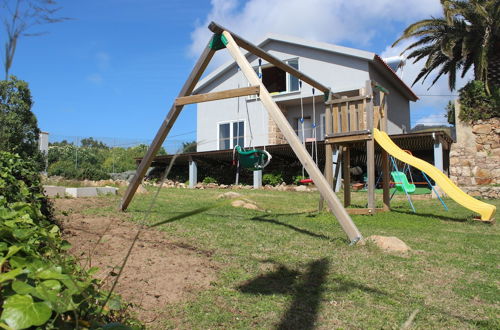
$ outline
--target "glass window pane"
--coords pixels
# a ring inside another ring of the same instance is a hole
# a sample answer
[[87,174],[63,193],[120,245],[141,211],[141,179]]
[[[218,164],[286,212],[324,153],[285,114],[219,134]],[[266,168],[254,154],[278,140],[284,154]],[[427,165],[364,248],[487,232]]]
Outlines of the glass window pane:
[[230,126],[229,122],[224,124],[219,124],[219,149],[221,150],[230,148]]
[[234,122],[233,125],[233,147],[237,145],[244,147],[244,122],[242,121],[238,122]]
[[[289,81],[289,91],[295,91],[299,90],[299,80],[295,77],[289,74],[288,73]],[[287,63],[291,66],[296,69],[298,69],[298,59],[293,59],[295,60],[289,60]]]

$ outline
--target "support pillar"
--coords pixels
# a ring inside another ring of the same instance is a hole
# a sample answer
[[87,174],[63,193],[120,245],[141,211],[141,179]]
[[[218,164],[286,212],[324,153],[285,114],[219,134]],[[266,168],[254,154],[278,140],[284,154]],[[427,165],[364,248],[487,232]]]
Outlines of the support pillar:
[[442,172],[444,172],[443,159],[443,145],[440,139],[435,137],[434,142],[434,166]]
[[383,205],[384,211],[390,211],[390,171],[389,156],[387,152],[388,151],[382,150],[382,161],[383,183]]
[[346,207],[350,206],[351,202],[351,192],[350,171],[350,151],[349,147],[343,147],[342,160],[343,173],[344,195],[344,207]]
[[253,187],[254,189],[258,189],[262,187],[262,170],[258,170],[260,171],[253,171]]
[[335,146],[333,154],[333,170],[334,182],[333,186],[334,192],[340,192],[342,185],[342,166],[340,166],[341,158],[341,149],[339,146]]
[[367,149],[367,177],[368,183],[367,181],[368,203],[368,208],[372,214],[374,214],[376,205],[375,198],[375,150],[374,139],[366,141]]
[[194,160],[190,159],[189,162],[189,188],[191,189],[195,188],[195,187],[197,183],[197,164]]

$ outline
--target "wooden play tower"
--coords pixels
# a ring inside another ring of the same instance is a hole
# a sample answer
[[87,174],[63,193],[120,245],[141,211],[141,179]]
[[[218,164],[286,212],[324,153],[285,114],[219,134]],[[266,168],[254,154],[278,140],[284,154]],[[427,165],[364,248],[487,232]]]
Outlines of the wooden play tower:
[[[325,141],[325,176],[330,185],[334,184],[333,180],[338,177],[339,166],[333,166],[333,155],[334,149],[341,154],[342,162],[342,170],[344,193],[344,207],[351,206],[350,152],[351,146],[362,141],[366,142],[367,192],[367,208],[349,208],[348,213],[353,214],[372,214],[382,211],[388,211],[390,207],[389,185],[390,181],[390,170],[388,153],[382,148],[383,202],[383,208],[376,208],[375,187],[375,142],[372,129],[376,128],[383,132],[387,132],[387,96],[389,92],[379,84],[369,79],[364,87],[360,89],[352,96],[345,96],[335,99],[326,100],[325,121],[325,130],[326,134]],[[337,173],[333,173],[334,167]]]

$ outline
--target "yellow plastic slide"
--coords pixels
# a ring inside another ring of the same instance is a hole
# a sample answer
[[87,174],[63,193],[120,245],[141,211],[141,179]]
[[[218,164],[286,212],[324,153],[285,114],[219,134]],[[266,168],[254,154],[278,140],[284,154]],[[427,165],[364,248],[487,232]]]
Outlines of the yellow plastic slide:
[[374,128],[373,133],[375,139],[379,145],[394,157],[422,171],[432,178],[440,188],[441,187],[446,194],[458,203],[467,208],[475,212],[480,214],[483,221],[492,221],[496,212],[496,207],[478,200],[468,195],[460,189],[442,172],[432,165],[405,152],[394,143],[386,133]]

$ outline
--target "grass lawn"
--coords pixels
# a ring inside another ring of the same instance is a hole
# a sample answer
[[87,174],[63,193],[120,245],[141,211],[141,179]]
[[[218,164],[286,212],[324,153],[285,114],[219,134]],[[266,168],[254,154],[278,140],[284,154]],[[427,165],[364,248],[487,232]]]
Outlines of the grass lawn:
[[[352,216],[365,238],[371,235],[397,236],[413,249],[408,255],[394,255],[383,253],[373,246],[349,246],[345,235],[334,218],[328,212],[316,213],[318,193],[310,193],[239,190],[245,197],[254,201],[266,212],[234,208],[226,204],[189,217],[175,220],[176,215],[215,203],[217,195],[226,190],[162,189],[150,216],[146,220],[144,215],[154,194],[136,196],[128,211],[134,221],[152,224],[163,221],[163,225],[156,227],[171,238],[212,252],[211,257],[219,266],[217,278],[208,290],[197,293],[184,302],[166,306],[165,317],[162,323],[165,328],[207,329],[212,328],[289,328],[302,329],[361,328],[366,329],[399,328],[414,314],[412,326],[419,329],[438,328],[500,328],[499,251],[500,243],[498,226],[471,221],[472,213],[450,200],[445,200],[451,210],[446,212],[437,200],[415,200],[417,214],[413,214],[403,195],[393,202],[393,211],[372,216]],[[116,197],[102,197],[110,199],[109,208],[89,208],[88,213],[105,213],[116,212]],[[353,204],[364,205],[364,193],[354,193]],[[490,201],[500,208],[500,200]]]

